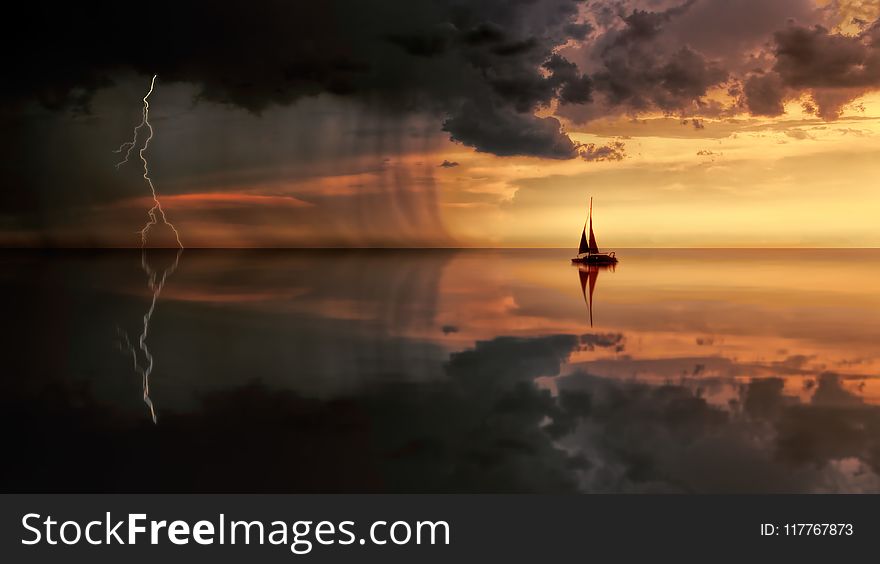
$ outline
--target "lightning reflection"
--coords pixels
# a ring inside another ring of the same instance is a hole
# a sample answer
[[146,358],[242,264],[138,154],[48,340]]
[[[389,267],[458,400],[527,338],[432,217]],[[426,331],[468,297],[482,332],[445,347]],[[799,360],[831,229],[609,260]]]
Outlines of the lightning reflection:
[[[152,295],[150,305],[142,319],[142,329],[135,344],[123,330],[118,329],[120,349],[131,355],[134,370],[141,378],[144,404],[148,407],[153,424],[157,423],[157,411],[150,394],[150,378],[154,370],[155,360],[148,346],[147,341],[150,331],[150,324],[162,291],[168,278],[177,270],[184,248],[178,230],[168,219],[159,199],[158,194],[149,173],[149,165],[146,154],[154,134],[153,128],[149,120],[149,99],[154,90],[157,75],[153,75],[149,89],[143,98],[142,121],[134,128],[131,140],[124,143],[114,152],[125,156],[116,165],[117,169],[129,162],[132,153],[136,148],[143,167],[143,177],[150,189],[154,205],[147,211],[149,219],[139,232],[141,239],[141,266],[147,276],[147,285]],[[154,268],[147,259],[147,237],[152,227],[161,222],[169,227],[173,233],[178,247],[172,263],[164,268]],[[140,132],[145,128],[147,132],[140,147]]]
[[131,341],[126,333],[118,328],[120,349],[127,353],[131,354],[134,371],[142,378],[143,400],[148,409],[153,423],[157,423],[157,416],[155,406],[150,395],[150,380],[155,364],[154,358],[147,344],[150,328],[150,324],[160,296],[167,280],[177,269],[183,252],[182,248],[176,251],[172,264],[159,271],[151,266],[147,259],[147,251],[143,250],[141,254],[141,267],[147,275],[147,283],[152,295],[151,303],[143,317],[142,331],[138,337],[136,347]]

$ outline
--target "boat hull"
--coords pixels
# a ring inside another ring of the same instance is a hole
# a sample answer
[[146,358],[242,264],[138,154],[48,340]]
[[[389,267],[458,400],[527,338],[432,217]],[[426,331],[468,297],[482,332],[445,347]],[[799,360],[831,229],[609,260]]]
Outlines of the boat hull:
[[603,253],[599,254],[592,254],[570,259],[572,263],[581,264],[616,264],[618,260],[613,253],[608,254]]

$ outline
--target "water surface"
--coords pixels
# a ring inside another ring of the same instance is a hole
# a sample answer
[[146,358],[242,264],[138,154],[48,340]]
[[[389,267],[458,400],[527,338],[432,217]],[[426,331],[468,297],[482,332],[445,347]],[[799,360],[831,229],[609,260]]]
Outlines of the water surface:
[[2,474],[6,491],[421,492],[777,492],[880,491],[880,359],[876,344],[880,339],[880,252],[872,250],[624,250],[616,270],[582,271],[571,265],[566,250],[474,251],[246,251],[1,253],[0,279],[7,304],[3,334],[4,388],[0,401],[5,453]]

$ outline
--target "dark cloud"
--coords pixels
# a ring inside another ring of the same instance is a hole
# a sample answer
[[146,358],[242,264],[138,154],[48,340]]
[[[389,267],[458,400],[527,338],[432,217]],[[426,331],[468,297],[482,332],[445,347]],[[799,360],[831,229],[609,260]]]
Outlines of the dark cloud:
[[[826,120],[836,119],[843,107],[861,94],[880,85],[880,23],[863,21],[855,36],[828,31],[839,22],[838,6],[820,10],[810,0],[782,0],[778,2],[705,0],[698,2],[653,2],[647,10],[643,2],[613,1],[594,4],[590,17],[596,29],[583,44],[559,51],[591,77],[594,102],[590,105],[560,106],[559,114],[580,123],[610,114],[633,114],[659,110],[673,115],[710,117],[729,115],[744,109],[756,115],[777,116],[784,111],[784,102],[806,94],[813,98],[815,113]],[[729,105],[707,98],[711,89],[727,89],[737,101]]]
[[[756,379],[742,388],[740,399],[729,408],[711,405],[696,392],[679,385],[651,385],[576,373],[559,380],[560,393],[578,392],[589,398],[589,410],[561,442],[572,452],[579,452],[593,463],[581,473],[581,488],[590,491],[663,492],[793,492],[877,490],[880,466],[875,435],[880,419],[880,408],[864,405],[857,396],[843,388],[840,377],[825,374],[811,400],[805,403],[784,394],[784,380],[777,378]],[[837,464],[844,459],[857,463],[855,476],[839,471]]]
[[429,33],[421,35],[406,35],[390,34],[387,38],[390,42],[400,47],[410,55],[421,57],[432,57],[440,55],[444,53],[449,49],[451,37],[450,33],[440,33],[434,34]]
[[538,47],[538,42],[534,37],[498,45],[492,48],[491,52],[497,55],[507,57],[524,54]]
[[812,400],[812,404],[817,406],[834,407],[841,407],[845,408],[850,407],[864,406],[865,402],[861,397],[844,388],[843,384],[844,380],[840,375],[830,372],[826,372],[819,375],[817,385]]
[[624,159],[626,155],[625,148],[625,144],[621,141],[613,141],[607,145],[599,146],[591,143],[585,145],[580,148],[582,158],[587,161],[619,161]]
[[[304,97],[325,93],[354,98],[373,108],[396,113],[412,111],[443,113],[451,136],[484,152],[574,158],[567,136],[532,112],[549,103],[560,90],[570,93],[569,77],[544,76],[541,67],[556,47],[587,32],[589,26],[577,22],[578,4],[575,0],[491,1],[477,3],[447,0],[414,3],[401,0],[372,3],[343,0],[304,4],[256,0],[245,9],[202,2],[181,4],[159,0],[145,17],[140,6],[109,4],[85,10],[69,5],[59,6],[48,19],[39,7],[20,6],[6,16],[31,48],[25,58],[11,46],[18,39],[6,36],[4,68],[18,79],[1,93],[6,106],[36,100],[50,108],[75,107],[87,109],[95,90],[111,83],[118,72],[129,69],[146,75],[158,73],[164,82],[189,82],[199,87],[199,98],[261,112],[273,105],[288,105]],[[467,123],[473,105],[484,106],[483,121],[493,132],[476,136]],[[508,133],[512,128],[522,128],[515,143],[496,145],[498,132]]]
[[462,35],[463,41],[471,45],[477,45],[489,43],[498,43],[504,40],[506,37],[505,31],[499,26],[490,22],[483,22],[465,31]]
[[578,40],[583,40],[595,29],[589,22],[584,22],[582,23],[574,23],[566,24],[564,27],[565,32],[573,39]]
[[572,62],[554,53],[543,65],[551,74],[550,81],[558,86],[558,99],[561,104],[584,104],[592,101],[593,80],[585,74],[580,73],[577,66]]
[[[568,81],[569,89],[588,92],[590,101],[597,97],[597,107],[583,105],[586,98],[570,99],[577,104],[561,105],[559,114],[577,122],[584,121],[607,114],[631,113],[658,110],[668,113],[692,114],[699,112],[717,111],[704,99],[710,88],[726,82],[729,72],[717,61],[690,47],[687,41],[670,34],[669,28],[674,22],[688,14],[698,3],[690,1],[655,11],[627,7],[629,3],[610,3],[608,10],[617,16],[603,20],[601,14],[593,13],[598,31],[590,36],[590,40],[581,45],[562,52],[581,69],[586,70],[590,88],[575,88],[576,81]],[[560,102],[566,102],[569,98],[560,91]]]
[[592,351],[598,348],[608,348],[620,352],[624,350],[624,343],[625,339],[622,333],[593,333],[581,335],[579,341],[580,349]]
[[[673,54],[672,58],[661,67],[658,75],[659,85],[671,100],[696,100],[706,95],[709,88],[725,81],[728,73],[722,69],[714,62],[706,59],[698,53],[686,47],[682,47],[679,51]],[[658,105],[662,108],[670,108],[669,102],[663,102],[663,96],[657,96]]]
[[478,341],[473,349],[451,355],[447,370],[467,386],[475,385],[481,387],[483,382],[493,385],[514,379],[521,381],[529,381],[540,376],[559,374],[562,364],[576,347],[580,339],[572,335],[555,335],[546,337],[534,338],[500,337],[487,341]]
[[578,147],[564,132],[558,119],[551,117],[540,117],[527,113],[520,113],[511,108],[481,107],[474,103],[466,103],[452,116],[443,122],[443,130],[449,132],[453,140],[472,147],[479,152],[490,152],[500,156],[527,155],[555,159],[573,159],[578,153]]
[[[725,109],[705,98],[710,89],[728,84],[734,77],[744,81],[744,107],[759,115],[777,115],[789,93],[811,88],[821,116],[831,119],[858,89],[878,86],[878,24],[865,22],[857,36],[842,36],[817,25],[821,13],[808,0],[746,1],[736,6],[722,0],[648,3],[625,1],[592,2],[582,16],[577,0],[489,0],[477,3],[455,0],[360,2],[345,0],[305,4],[256,0],[245,10],[202,2],[175,3],[159,0],[146,18],[138,5],[105,4],[85,10],[69,5],[56,6],[48,19],[38,5],[17,6],[6,15],[16,31],[6,37],[4,69],[14,77],[0,95],[8,108],[34,99],[51,108],[73,107],[87,109],[95,91],[112,83],[120,71],[129,70],[198,86],[200,98],[257,112],[319,94],[344,96],[391,113],[416,111],[438,113],[452,137],[481,151],[505,155],[521,154],[555,158],[575,158],[568,135],[533,112],[558,100],[560,115],[580,122],[606,113],[656,111],[686,115],[717,115]],[[772,36],[771,62],[751,57]],[[32,46],[25,58],[13,46],[25,40]],[[499,143],[498,135],[518,130],[511,143]],[[482,119],[476,127],[469,123],[477,111]],[[784,27],[789,18],[801,22]],[[747,75],[758,67],[764,74]]]
[[438,165],[438,167],[445,168],[453,168],[459,166],[459,162],[451,161],[444,159],[443,162]]
[[869,89],[880,87],[880,19],[856,35],[846,35],[832,32],[819,25],[808,27],[791,25],[773,35],[774,62],[770,73],[749,78],[746,83],[746,104],[753,113],[765,115],[778,115],[782,113],[784,102],[806,92],[812,97],[812,102],[803,106],[826,120],[836,119],[844,106]]
[[875,474],[880,472],[880,445],[877,438],[880,431],[880,409],[865,404],[861,398],[843,387],[843,379],[838,375],[831,373],[821,374],[809,405],[795,404],[780,415],[777,422],[779,455],[785,459],[798,464],[826,465],[836,460],[854,458],[865,461]]
[[814,0],[777,0],[770,2],[759,0],[739,0],[733,3],[726,0],[700,0],[664,24],[660,49],[666,50],[685,45],[711,59],[721,61],[727,70],[735,74],[741,74],[746,70],[754,67],[756,62],[752,55],[761,50],[774,32],[785,27],[791,20],[807,24],[814,22],[819,17]]
[[786,95],[785,87],[781,78],[777,73],[769,73],[750,76],[744,83],[745,102],[750,113],[754,115],[773,116],[781,115],[784,111],[784,102]]
[[880,85],[880,26],[876,21],[870,29],[856,36],[849,36],[833,33],[821,26],[810,28],[792,26],[774,34],[776,60],[774,68],[788,86],[799,88],[844,87],[864,87]]
[[635,9],[628,15],[620,16],[627,26],[622,31],[615,39],[612,45],[616,46],[640,43],[658,36],[664,26],[674,18],[685,13],[695,4],[697,0],[687,0],[681,4],[656,12],[639,9]]
[[785,381],[780,378],[773,377],[753,380],[745,389],[742,400],[742,408],[748,414],[756,418],[775,418],[786,404],[786,400],[783,394]]
[[596,89],[602,91],[611,106],[622,106],[637,111],[659,109],[668,112],[677,112],[687,109],[707,94],[710,87],[723,83],[727,78],[727,73],[715,63],[707,60],[700,54],[684,46],[679,51],[660,57],[652,53],[650,45],[634,42],[611,46],[603,55],[603,69],[593,74]]

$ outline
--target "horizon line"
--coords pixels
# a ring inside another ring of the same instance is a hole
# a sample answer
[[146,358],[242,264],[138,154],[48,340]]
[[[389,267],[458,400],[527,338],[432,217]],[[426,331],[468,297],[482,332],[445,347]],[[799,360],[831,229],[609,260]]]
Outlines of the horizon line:
[[[235,247],[205,246],[177,247],[99,246],[0,246],[0,252],[5,251],[120,251],[143,250],[157,251],[200,250],[357,250],[455,250],[459,251],[472,250],[550,250],[577,250],[571,247],[553,247],[475,246],[239,246]],[[828,246],[824,247],[792,246],[694,246],[640,247],[618,247],[614,250],[807,250],[880,250],[880,246]]]

